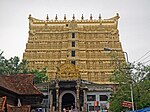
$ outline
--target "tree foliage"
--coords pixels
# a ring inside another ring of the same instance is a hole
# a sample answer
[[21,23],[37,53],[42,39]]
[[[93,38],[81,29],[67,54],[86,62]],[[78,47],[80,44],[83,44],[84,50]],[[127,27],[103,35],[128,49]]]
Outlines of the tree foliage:
[[34,81],[35,84],[38,84],[43,82],[48,81],[48,76],[46,74],[46,68],[44,68],[40,71],[36,69],[34,70],[32,70],[32,72],[35,76]]
[[41,70],[33,69],[32,70],[28,69],[27,64],[28,66],[28,62],[25,60],[20,61],[19,57],[15,56],[16,57],[11,57],[10,59],[6,59],[3,55],[3,52],[0,52],[0,75],[9,75],[24,74],[31,74],[31,73],[35,75],[34,82],[35,83],[42,83],[43,81],[47,81],[48,79],[47,75],[46,74],[46,69]]
[[139,109],[146,107],[148,107],[150,104],[150,70],[150,66],[148,65],[146,65],[146,66],[139,63],[140,64],[131,64],[125,65],[127,64],[122,65],[118,65],[114,72],[112,77],[111,80],[112,81],[118,84],[117,90],[110,99],[111,105],[110,109],[116,112],[119,112],[123,110],[127,110],[127,108],[122,107],[122,102],[125,101],[131,101],[131,84],[133,89],[133,93],[134,105],[136,110]]

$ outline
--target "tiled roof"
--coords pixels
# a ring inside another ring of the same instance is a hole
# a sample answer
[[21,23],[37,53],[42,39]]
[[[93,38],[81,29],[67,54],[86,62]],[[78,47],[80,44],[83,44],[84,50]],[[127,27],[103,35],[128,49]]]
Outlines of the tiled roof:
[[16,75],[12,75],[8,76],[4,75],[0,75],[0,87],[4,88],[8,90],[16,93],[21,95],[25,94],[23,95],[27,94],[26,95],[38,94],[42,94],[33,84],[34,75],[32,74],[18,74]]

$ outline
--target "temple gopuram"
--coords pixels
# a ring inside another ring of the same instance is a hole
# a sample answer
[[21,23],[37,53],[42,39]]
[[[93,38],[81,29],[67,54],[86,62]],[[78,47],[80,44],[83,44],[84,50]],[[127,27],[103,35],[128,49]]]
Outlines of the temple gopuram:
[[[115,89],[116,85],[112,82],[110,82],[110,78],[116,66],[116,62],[114,62],[114,56],[118,62],[125,62],[125,56],[124,56],[121,43],[119,39],[119,35],[118,24],[119,15],[117,12],[117,15],[111,18],[107,19],[102,19],[100,14],[98,19],[93,19],[91,14],[89,19],[84,19],[84,16],[82,15],[80,20],[76,19],[74,14],[71,20],[67,20],[66,14],[63,20],[59,20],[57,16],[53,19],[49,19],[48,14],[45,20],[36,19],[29,14],[29,35],[28,40],[25,51],[22,58],[28,61],[28,67],[31,69],[39,69],[47,68],[47,75],[49,78],[49,82],[39,85],[39,89],[44,92],[48,95],[48,107],[51,112],[60,112],[64,109],[69,110],[74,109],[85,112],[88,111],[92,112],[102,110],[107,111],[109,107],[109,103],[108,100],[112,93]],[[44,91],[44,87],[48,87],[48,91]],[[106,51],[106,48],[110,48],[112,51]]]

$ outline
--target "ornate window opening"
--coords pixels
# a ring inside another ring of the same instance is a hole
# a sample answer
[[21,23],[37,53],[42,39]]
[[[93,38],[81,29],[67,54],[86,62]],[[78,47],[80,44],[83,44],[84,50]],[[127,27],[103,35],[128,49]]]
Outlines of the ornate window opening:
[[70,62],[75,65],[77,63],[74,61],[74,60]]
[[74,57],[75,57],[75,51],[71,51],[71,56]]
[[75,38],[75,33],[73,31],[72,36],[72,38]]
[[100,99],[98,100],[103,101],[107,101],[108,100],[108,96],[106,95],[100,95],[99,97]]
[[87,95],[87,101],[95,101],[96,99],[96,95]]
[[72,47],[75,47],[75,41],[72,41]]

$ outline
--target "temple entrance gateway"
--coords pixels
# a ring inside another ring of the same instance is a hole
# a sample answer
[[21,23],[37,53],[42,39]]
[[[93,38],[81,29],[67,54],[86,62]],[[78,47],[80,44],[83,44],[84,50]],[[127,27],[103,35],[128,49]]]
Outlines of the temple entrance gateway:
[[74,109],[75,105],[75,100],[74,96],[70,93],[67,93],[63,95],[62,100],[62,110],[64,108],[68,110],[70,110],[72,106]]
[[60,102],[59,106],[60,104],[60,109],[62,112],[63,108],[68,109],[70,110],[73,105],[73,108],[76,107],[76,95],[74,91],[63,91],[60,95],[59,102]]
[[[72,108],[78,111],[79,112],[85,112],[91,110],[91,112],[94,112],[94,103],[95,101],[99,102],[97,106],[100,107],[101,105],[105,105],[106,109],[105,110],[106,112],[109,107],[109,104],[107,100],[107,99],[110,95],[114,87],[113,85],[102,84],[98,84],[84,80],[81,79],[81,75],[74,65],[67,62],[66,62],[59,67],[57,71],[58,71],[56,75],[57,75],[55,80],[51,80],[49,83],[49,102],[50,112],[62,112],[64,108],[68,110],[69,110]],[[45,86],[44,85],[40,85],[42,86],[45,87],[46,85],[47,88],[48,83],[45,83]],[[43,89],[43,92],[45,92],[45,89]],[[103,97],[106,96],[107,96],[107,98]],[[39,87],[40,89],[41,87],[39,85]]]

